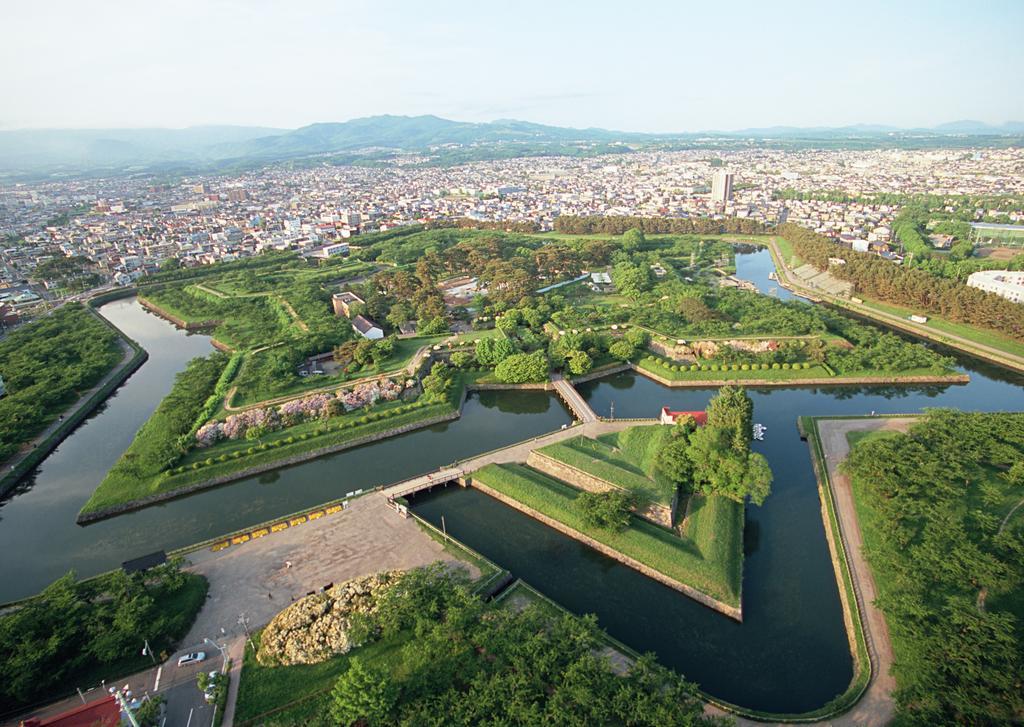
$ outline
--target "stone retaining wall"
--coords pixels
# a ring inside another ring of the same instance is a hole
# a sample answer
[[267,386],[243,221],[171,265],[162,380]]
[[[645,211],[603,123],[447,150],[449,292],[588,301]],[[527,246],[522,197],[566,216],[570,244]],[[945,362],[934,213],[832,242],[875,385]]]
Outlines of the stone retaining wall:
[[471,478],[471,486],[509,506],[526,514],[569,537],[577,540],[611,558],[638,571],[642,574],[682,593],[704,605],[742,623],[742,608],[726,604],[692,587],[655,570],[624,554],[571,528],[566,525],[535,510]]
[[457,419],[461,416],[461,407],[451,412],[361,437],[257,465],[221,475],[193,484],[119,504],[86,513],[80,513],[75,522],[85,524],[143,508],[156,503],[177,498],[234,481],[303,462],[416,430]]
[[733,385],[761,387],[826,386],[851,385],[871,385],[875,386],[899,384],[956,384],[969,382],[969,376],[964,374],[913,376],[867,377],[846,377],[840,376],[825,378],[801,378],[777,380],[749,379],[744,378],[711,380],[672,380],[631,363],[630,368],[637,373],[672,388],[706,388]]
[[[586,472],[533,449],[528,456],[527,464],[533,468],[584,491],[597,493],[627,489]],[[649,502],[636,509],[635,514],[657,525],[668,528],[672,528],[672,509],[661,504]]]
[[535,383],[509,384],[501,383],[474,383],[466,385],[468,389],[481,391],[492,390],[540,390],[549,391],[554,389],[550,382],[537,382]]

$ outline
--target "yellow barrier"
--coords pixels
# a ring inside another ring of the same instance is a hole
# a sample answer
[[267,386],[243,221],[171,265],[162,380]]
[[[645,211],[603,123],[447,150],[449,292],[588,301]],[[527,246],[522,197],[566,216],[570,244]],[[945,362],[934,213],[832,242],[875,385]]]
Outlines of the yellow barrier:
[[264,527],[251,532],[235,536],[230,539],[215,544],[210,547],[211,551],[216,552],[227,548],[233,544],[241,544],[253,539],[260,538],[272,533],[280,532],[290,527],[295,526],[339,512],[344,509],[344,504],[336,504],[328,507],[323,510],[311,512],[307,514],[274,524],[269,527]]

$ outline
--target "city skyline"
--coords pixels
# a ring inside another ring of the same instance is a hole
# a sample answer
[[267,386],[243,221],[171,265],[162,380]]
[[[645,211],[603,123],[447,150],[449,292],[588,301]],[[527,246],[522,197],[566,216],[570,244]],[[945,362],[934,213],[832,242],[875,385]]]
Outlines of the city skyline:
[[382,114],[431,114],[470,122],[512,118],[554,125],[659,133],[783,126],[846,126],[864,123],[916,128],[971,118],[994,124],[1024,120],[1024,99],[1006,92],[1006,80],[1024,71],[1024,53],[1011,37],[1024,20],[1024,5],[990,1],[972,9],[970,32],[964,31],[959,7],[949,3],[903,3],[895,9],[874,2],[851,16],[834,8],[776,4],[769,9],[741,1],[722,9],[649,2],[618,23],[606,22],[613,6],[553,7],[530,2],[511,10],[476,8],[460,1],[429,9],[397,2],[381,8],[365,2],[305,3],[296,11],[270,3],[244,4],[226,1],[211,3],[183,2],[171,7],[58,3],[57,10],[25,5],[6,10],[10,40],[0,52],[5,68],[0,90],[10,102],[0,117],[0,128],[178,128],[209,125],[249,125],[287,128]]

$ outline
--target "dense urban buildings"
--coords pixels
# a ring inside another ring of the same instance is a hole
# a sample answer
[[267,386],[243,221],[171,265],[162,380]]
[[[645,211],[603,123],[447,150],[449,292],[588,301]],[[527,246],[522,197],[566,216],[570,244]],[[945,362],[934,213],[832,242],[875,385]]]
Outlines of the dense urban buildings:
[[[56,288],[74,291],[102,284],[126,285],[174,258],[187,266],[251,256],[269,249],[294,249],[310,256],[344,255],[361,233],[424,221],[458,218],[509,225],[527,224],[548,231],[558,216],[705,216],[746,218],[767,223],[791,221],[863,250],[886,252],[893,243],[893,223],[900,206],[863,199],[868,194],[1024,195],[1024,150],[1011,148],[964,150],[785,151],[762,149],[719,153],[715,158],[708,151],[642,152],[585,158],[537,157],[472,163],[453,167],[428,166],[429,156],[408,153],[378,167],[315,166],[304,170],[278,165],[232,175],[187,178],[171,183],[140,177],[10,184],[0,187],[0,233],[7,239],[0,253],[0,302],[15,309],[33,304]],[[990,209],[979,205],[975,221],[1024,222],[1024,209]],[[63,257],[63,264],[46,266],[47,275],[35,275],[37,266]]]

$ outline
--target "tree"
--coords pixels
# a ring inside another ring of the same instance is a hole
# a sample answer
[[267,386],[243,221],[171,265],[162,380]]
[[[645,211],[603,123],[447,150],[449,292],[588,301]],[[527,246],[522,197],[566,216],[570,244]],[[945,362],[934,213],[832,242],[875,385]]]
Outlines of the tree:
[[383,724],[397,701],[397,694],[391,684],[389,675],[366,667],[359,657],[353,657],[349,663],[349,667],[338,679],[331,693],[330,715],[337,723],[346,727],[358,722],[369,726]]
[[610,345],[608,350],[610,355],[621,361],[628,361],[635,355],[636,351],[633,345],[627,340],[621,339],[614,342]]
[[592,526],[610,529],[616,532],[624,530],[630,524],[631,512],[637,503],[636,494],[626,490],[617,489],[599,493],[589,492],[583,492],[573,501],[576,507],[585,523]]
[[486,366],[495,366],[506,358],[515,353],[515,347],[512,342],[503,336],[495,338],[488,338],[478,339],[475,344],[475,357],[480,364]]
[[135,711],[134,715],[141,727],[154,727],[160,723],[162,709],[161,708],[164,702],[164,697],[160,695],[146,697],[142,702],[139,708]]
[[711,399],[707,410],[708,416],[708,426],[722,428],[729,430],[733,439],[733,446],[738,452],[745,453],[749,451],[749,445],[752,438],[753,416],[753,402],[742,387],[724,386],[719,391],[717,395]]
[[456,351],[451,354],[450,361],[452,365],[458,368],[465,368],[473,362],[473,354],[463,351]]
[[542,350],[529,354],[524,353],[511,355],[500,362],[495,368],[495,375],[498,380],[505,383],[523,383],[544,381],[547,377],[549,370],[548,359]]
[[583,351],[577,350],[570,353],[567,359],[567,364],[569,373],[575,376],[580,376],[586,374],[591,370],[593,363],[589,355]]
[[633,228],[623,233],[621,240],[621,249],[627,252],[635,252],[639,251],[645,242],[645,237],[642,231],[637,228]]
[[742,503],[749,497],[756,504],[761,504],[770,492],[772,474],[766,460],[760,454],[736,450],[735,445],[735,432],[728,428],[709,424],[691,433],[687,456],[692,464],[694,489],[708,495],[720,495]]

